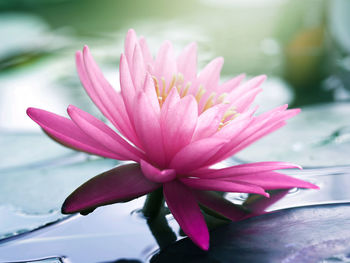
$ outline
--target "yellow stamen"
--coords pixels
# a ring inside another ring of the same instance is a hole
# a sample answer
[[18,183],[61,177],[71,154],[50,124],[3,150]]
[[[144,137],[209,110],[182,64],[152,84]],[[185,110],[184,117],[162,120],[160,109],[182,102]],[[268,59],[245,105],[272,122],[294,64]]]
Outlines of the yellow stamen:
[[165,78],[163,77],[161,78],[163,87],[162,88],[162,95],[161,95],[163,99],[164,102],[165,100],[167,95],[166,92],[166,85]]
[[177,79],[176,75],[173,75],[172,81],[171,82],[169,86],[169,90],[168,88],[169,92],[173,87],[174,86]]
[[237,114],[237,112],[234,107],[229,108],[226,112],[225,112],[223,116],[222,121],[224,121],[229,117],[233,115]]
[[211,94],[208,99],[203,109],[203,113],[205,111],[214,105],[214,104],[213,100],[216,95],[216,94],[215,92]]
[[189,82],[187,83],[185,88],[180,96],[182,97],[186,96],[188,92],[191,85],[191,82]]
[[198,104],[200,100],[206,91],[203,86],[204,85],[200,85],[196,95],[195,98],[197,100]]
[[223,93],[216,99],[216,103],[218,104],[220,103],[227,104],[230,102],[226,100],[225,102],[225,100],[228,94],[229,93]]
[[177,76],[177,80],[176,84],[178,85],[179,84],[183,84],[184,80],[184,76],[180,73],[179,72]]
[[178,85],[176,86],[179,96],[181,93],[182,86],[181,85]]
[[[219,130],[227,125],[239,115],[239,113],[234,110],[235,108],[233,107],[229,109],[224,113],[223,118],[222,118],[220,123],[218,129]],[[228,118],[230,119],[227,119]]]

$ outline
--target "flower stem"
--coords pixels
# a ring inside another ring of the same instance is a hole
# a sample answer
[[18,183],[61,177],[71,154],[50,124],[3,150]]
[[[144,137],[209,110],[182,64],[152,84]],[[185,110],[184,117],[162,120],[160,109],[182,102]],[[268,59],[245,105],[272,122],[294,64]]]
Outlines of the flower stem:
[[162,208],[163,208],[164,204],[163,190],[162,187],[148,194],[142,210],[143,213],[145,217],[149,218],[153,218],[157,216]]

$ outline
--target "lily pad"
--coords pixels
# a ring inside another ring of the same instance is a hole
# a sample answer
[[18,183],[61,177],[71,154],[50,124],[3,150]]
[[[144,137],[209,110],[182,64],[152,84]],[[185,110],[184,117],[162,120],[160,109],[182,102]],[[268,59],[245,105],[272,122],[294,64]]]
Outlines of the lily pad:
[[211,232],[211,242],[209,251],[205,252],[196,247],[188,238],[182,240],[167,249],[162,251],[151,259],[151,263],[166,262],[256,262],[262,263],[266,262],[270,263],[279,262],[323,262],[332,258],[343,256],[346,260],[345,262],[349,262],[350,245],[350,204],[333,204],[289,209],[249,219],[241,222],[228,224],[217,229]]
[[1,173],[0,178],[1,182],[0,187],[0,239],[32,230],[41,226],[57,220],[63,217],[60,211],[60,207],[66,197],[70,193],[83,182],[99,173],[109,169],[116,165],[118,161],[110,159],[106,159],[86,160],[85,154],[82,154],[85,160],[74,158],[67,159],[61,164],[58,159],[56,164],[48,164],[35,167],[36,166],[19,169],[13,169],[9,171]]

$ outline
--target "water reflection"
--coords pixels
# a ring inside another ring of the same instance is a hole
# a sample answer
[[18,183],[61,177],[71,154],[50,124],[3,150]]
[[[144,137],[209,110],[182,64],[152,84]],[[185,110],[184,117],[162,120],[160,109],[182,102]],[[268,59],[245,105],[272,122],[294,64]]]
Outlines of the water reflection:
[[[0,242],[0,260],[6,261],[25,260],[54,256],[66,256],[71,262],[102,262],[125,258],[129,258],[142,261],[147,261],[159,247],[165,249],[175,241],[182,238],[179,232],[179,227],[174,219],[166,216],[166,210],[153,220],[148,220],[143,217],[137,217],[137,220],[132,220],[135,216],[130,217],[130,213],[136,208],[140,208],[145,199],[140,198],[128,203],[112,205],[100,208],[88,216],[76,216],[51,226],[14,238]],[[319,185],[321,189],[317,191],[313,190],[300,190],[295,193],[288,194],[281,199],[287,192],[279,192],[271,196],[278,201],[267,210],[274,211],[285,208],[323,204],[350,202],[350,193],[346,190],[350,187],[349,167],[337,167],[339,168],[309,169],[302,171],[291,170],[290,173],[303,179],[309,180]],[[272,201],[265,198],[257,203],[254,198],[246,201],[247,208],[263,210],[271,204],[263,201]],[[227,222],[214,219],[209,216],[208,226],[212,229]],[[230,193],[226,196],[230,200]]]

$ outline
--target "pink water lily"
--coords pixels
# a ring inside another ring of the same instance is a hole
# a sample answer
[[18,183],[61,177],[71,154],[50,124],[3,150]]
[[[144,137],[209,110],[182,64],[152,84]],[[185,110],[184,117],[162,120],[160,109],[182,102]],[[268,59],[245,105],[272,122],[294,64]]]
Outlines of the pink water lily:
[[256,96],[261,90],[260,84],[264,81],[265,76],[259,76],[240,84],[245,76],[241,75],[223,83],[219,82],[223,58],[215,58],[197,75],[197,48],[195,43],[190,44],[175,58],[170,41],[162,44],[156,57],[152,57],[144,38],[138,38],[133,30],[129,30],[125,43],[125,52],[121,55],[119,67],[121,92],[116,91],[105,78],[91,55],[88,46],[76,53],[76,61],[79,77],[88,95],[112,125],[114,129],[88,113],[72,105],[67,108],[70,119],[39,109],[31,108],[27,110],[28,115],[37,123],[53,138],[64,145],[77,150],[117,160],[130,160],[134,163],[117,167],[93,178],[73,192],[66,200],[62,208],[63,213],[81,212],[111,203],[127,201],[163,187],[164,197],[171,212],[185,233],[201,248],[207,250],[209,246],[209,233],[198,203],[233,220],[242,219],[241,211],[228,201],[215,195],[212,191],[251,193],[269,196],[265,191],[275,189],[287,189],[295,187],[308,188],[319,188],[313,184],[281,174],[275,170],[300,167],[293,164],[282,162],[262,162],[237,165],[221,169],[215,169],[211,166],[231,156],[266,135],[284,126],[287,120],[298,113],[298,109],[289,110],[286,105],[256,116],[251,106]]

